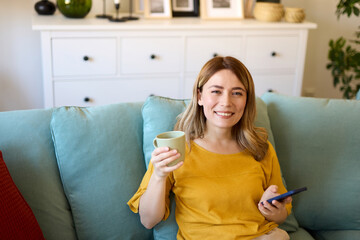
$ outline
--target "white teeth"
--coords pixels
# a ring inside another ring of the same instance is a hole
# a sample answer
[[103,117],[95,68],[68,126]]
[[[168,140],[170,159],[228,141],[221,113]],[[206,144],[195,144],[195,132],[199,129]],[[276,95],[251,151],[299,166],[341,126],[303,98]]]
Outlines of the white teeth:
[[232,113],[224,113],[216,112],[218,115],[222,116],[226,116],[227,117],[232,115]]

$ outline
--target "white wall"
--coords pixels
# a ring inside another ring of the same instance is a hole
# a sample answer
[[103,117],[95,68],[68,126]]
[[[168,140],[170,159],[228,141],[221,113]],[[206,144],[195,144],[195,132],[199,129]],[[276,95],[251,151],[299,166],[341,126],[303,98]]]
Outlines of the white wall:
[[317,23],[319,27],[315,30],[311,30],[309,34],[305,68],[304,74],[303,93],[307,90],[314,90],[315,97],[336,98],[341,98],[343,93],[333,87],[333,82],[330,71],[326,70],[326,64],[329,62],[327,58],[328,50],[329,50],[328,43],[331,38],[335,40],[342,36],[348,39],[354,39],[354,34],[360,24],[359,17],[352,16],[349,20],[348,16],[343,16],[338,20],[335,13],[338,0],[281,0],[282,4],[286,7],[304,7],[306,14],[306,20]]
[[20,0],[12,1],[0,0],[0,90],[0,111],[17,109],[42,108],[42,90],[40,56],[40,42],[39,33],[35,32],[31,30],[31,15],[33,7],[33,2],[26,0]]
[[[0,0],[0,111],[39,108],[43,108],[40,44],[40,33],[31,29],[31,18],[34,13],[34,3],[37,1],[21,0],[12,1],[4,0]],[[335,39],[342,35],[348,38],[352,37],[358,25],[359,19],[354,17],[350,19],[343,17],[338,21],[335,15],[337,0],[281,0],[284,5],[290,7],[304,7],[307,15],[307,20],[318,24],[318,29],[310,31],[309,38],[307,56],[305,67],[303,90],[314,90],[315,97],[322,97],[341,98],[341,93],[332,87],[332,81],[330,72],[326,70],[328,43],[330,38]],[[93,7],[91,11],[93,14],[102,13],[102,0],[93,0]],[[113,12],[112,1],[107,0],[108,12]],[[127,9],[127,3],[124,3],[122,12]]]

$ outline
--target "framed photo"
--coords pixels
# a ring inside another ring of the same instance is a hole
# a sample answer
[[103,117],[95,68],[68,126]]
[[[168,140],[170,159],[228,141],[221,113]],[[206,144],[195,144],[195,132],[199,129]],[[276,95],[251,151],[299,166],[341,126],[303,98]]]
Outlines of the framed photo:
[[224,19],[222,20],[229,19],[227,20],[243,19],[244,15],[243,0],[201,0],[200,4],[201,8],[201,18],[206,19]]
[[170,0],[144,0],[144,16],[147,18],[160,18],[158,19],[172,18],[172,13],[171,4]]
[[[144,13],[144,0],[134,0],[135,2],[135,11],[134,9],[135,13]],[[131,1],[133,0],[129,0]]]
[[191,16],[195,17],[199,16],[199,0],[172,0],[172,13],[174,17],[180,17]]

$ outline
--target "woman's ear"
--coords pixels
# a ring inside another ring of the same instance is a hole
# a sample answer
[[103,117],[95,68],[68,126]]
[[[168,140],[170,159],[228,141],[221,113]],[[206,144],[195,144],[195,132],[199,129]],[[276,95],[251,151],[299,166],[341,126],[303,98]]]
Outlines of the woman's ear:
[[201,96],[201,92],[198,88],[197,93],[197,101],[199,106],[200,106],[204,105],[202,103]]

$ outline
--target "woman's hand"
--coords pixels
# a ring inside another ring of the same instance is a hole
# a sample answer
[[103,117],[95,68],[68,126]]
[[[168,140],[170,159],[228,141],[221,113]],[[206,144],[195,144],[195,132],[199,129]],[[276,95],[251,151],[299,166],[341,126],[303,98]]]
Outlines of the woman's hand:
[[258,205],[258,208],[261,213],[268,221],[272,221],[278,224],[280,224],[286,220],[287,216],[287,211],[285,206],[292,201],[292,197],[287,197],[287,198],[280,202],[279,201],[273,200],[271,204],[266,201],[266,200],[274,197],[280,195],[277,191],[278,190],[278,186],[274,185],[272,185],[266,189]]
[[180,157],[180,153],[178,153],[176,149],[170,150],[169,147],[160,147],[155,149],[152,153],[151,161],[154,167],[154,171],[155,175],[159,178],[165,179],[171,172],[177,169],[183,165],[182,161],[173,166],[169,167],[167,165]]
[[180,154],[175,150],[171,150],[167,147],[161,147],[155,149],[152,153],[151,161],[153,165],[154,169],[153,173],[150,179],[146,190],[140,199],[139,209],[140,219],[141,223],[147,228],[150,229],[152,228],[163,219],[165,212],[165,204],[166,188],[167,176],[173,171],[177,169],[183,165],[183,162],[180,162],[173,166],[169,167],[167,166],[170,162],[174,161],[180,157]]

